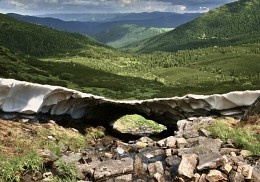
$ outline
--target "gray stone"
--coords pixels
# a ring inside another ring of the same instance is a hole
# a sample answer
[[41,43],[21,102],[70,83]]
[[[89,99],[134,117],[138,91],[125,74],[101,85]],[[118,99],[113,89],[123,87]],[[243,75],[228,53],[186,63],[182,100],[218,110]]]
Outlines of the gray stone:
[[229,181],[234,182],[244,182],[245,181],[243,175],[235,171],[231,171],[228,176]]
[[217,170],[210,170],[208,175],[207,173],[206,179],[210,182],[211,182],[226,181],[227,179],[227,177],[219,171]]
[[133,180],[132,174],[126,174],[128,175],[124,175],[116,177],[114,181],[117,182],[132,182]]
[[154,178],[155,178],[157,182],[165,182],[165,180],[164,175],[163,175],[160,173],[156,173],[155,175],[154,173]]
[[133,171],[133,159],[128,157],[129,158],[124,158],[120,160],[108,160],[101,163],[97,166],[95,171],[94,174],[94,178],[95,180],[99,180],[112,177],[113,176],[118,175],[116,176],[121,175],[134,172]]
[[207,153],[209,154],[199,155],[199,166],[198,164],[197,169],[200,171],[206,169],[214,169],[218,167],[219,166],[225,165],[224,164],[224,160],[222,156],[218,153]]
[[151,150],[147,150],[142,153],[142,154],[144,158],[148,163],[152,163],[160,160],[161,161],[165,159],[165,150],[161,149],[149,149]]
[[181,156],[185,154],[193,154],[194,152],[193,153],[193,148],[180,148],[182,149],[178,149],[178,156]]
[[156,161],[155,163],[156,173],[164,174],[164,169],[163,165],[161,161]]
[[177,138],[177,142],[175,143],[177,143],[177,147],[180,148],[184,148],[189,145],[188,144],[188,143],[185,138]]
[[50,166],[59,158],[55,155],[57,154],[55,154],[48,149],[42,149],[44,150],[40,150],[40,152],[39,152],[43,159],[43,161],[45,164],[46,165],[50,165]]
[[82,158],[82,154],[80,153],[71,153],[68,155],[63,155],[60,159],[65,162],[67,163],[71,163],[76,164],[74,163],[80,162],[78,161]]
[[149,164],[148,165],[148,171],[150,176],[155,176],[153,175],[157,172],[156,171],[155,163],[151,163]]
[[79,177],[86,175],[84,174],[86,174],[92,178],[94,177],[94,172],[96,168],[101,162],[102,161],[98,161],[100,160],[94,158],[90,163],[86,164],[80,164],[76,165],[77,172],[79,179],[83,179]]
[[211,132],[203,128],[199,129],[199,135],[202,136],[209,137],[213,134]]
[[182,159],[180,164],[178,170],[179,175],[184,176],[190,178],[192,178],[194,176],[194,172],[198,161],[198,156],[195,154],[184,154],[182,157]]
[[230,154],[232,152],[239,153],[240,150],[239,149],[231,148],[221,148],[220,150],[220,154],[225,155],[226,154]]
[[253,169],[252,174],[252,178],[253,182],[259,182],[260,180],[260,173]]
[[171,136],[169,137],[167,137],[166,140],[166,147],[171,148],[176,148],[176,143],[177,139],[175,137]]

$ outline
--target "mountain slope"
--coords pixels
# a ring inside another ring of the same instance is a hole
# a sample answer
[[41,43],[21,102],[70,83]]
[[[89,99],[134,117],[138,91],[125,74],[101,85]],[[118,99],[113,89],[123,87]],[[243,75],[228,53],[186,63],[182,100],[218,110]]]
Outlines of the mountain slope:
[[101,46],[101,44],[97,43],[94,39],[77,33],[70,33],[57,30],[30,23],[27,23],[10,17],[6,15],[0,14],[0,46],[3,46],[19,53],[21,53],[36,56],[42,56],[51,55],[59,53],[71,52],[72,50],[82,48],[90,45],[97,46]]
[[[9,16],[28,22],[30,22],[54,28],[71,32],[84,33],[82,34],[92,35],[100,32],[105,31],[116,26],[128,24],[134,25],[142,27],[172,28],[176,27],[187,22],[192,20],[201,15],[200,13],[189,13],[185,14],[167,13],[151,12],[153,13],[141,13],[121,14],[117,14],[110,18],[111,14],[103,14],[104,18],[108,17],[109,19],[106,19],[106,21],[96,22],[91,21],[87,22],[73,21],[63,21],[58,19],[50,18],[43,18],[31,16],[25,16],[17,14],[10,13]],[[72,14],[73,19],[77,20],[77,16],[74,14]],[[79,18],[84,15],[78,14]],[[58,15],[56,16],[52,15],[55,17],[59,17]],[[95,17],[95,14],[91,16]]]
[[93,37],[97,40],[108,45],[116,48],[120,48],[127,45],[127,44],[153,37],[153,36],[161,34],[169,31],[173,29],[167,28],[152,28],[154,27],[148,28],[144,27],[140,27],[133,25],[120,25],[115,27],[114,27],[98,33],[94,34]]
[[[213,10],[190,22],[183,25],[170,32],[155,37],[146,41],[138,43],[139,51],[145,52],[158,51],[174,51],[182,49],[190,49],[203,47],[218,46],[225,46],[259,42],[260,40],[260,11],[259,13],[260,5],[260,0],[241,0],[220,7]],[[136,43],[133,47],[137,47]]]

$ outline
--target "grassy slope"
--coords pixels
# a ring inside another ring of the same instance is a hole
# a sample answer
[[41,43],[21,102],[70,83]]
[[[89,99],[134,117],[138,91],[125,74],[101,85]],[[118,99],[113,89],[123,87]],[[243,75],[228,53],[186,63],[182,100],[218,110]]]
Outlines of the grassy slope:
[[126,45],[137,41],[142,40],[153,37],[153,36],[161,34],[169,31],[173,29],[169,28],[153,28],[139,27],[135,25],[118,25],[120,26],[113,27],[104,31],[98,33],[94,35],[94,38],[99,41],[115,48],[120,48],[126,46]]
[[39,56],[54,55],[54,54],[70,52],[75,49],[83,48],[90,45],[95,46],[102,46],[93,39],[84,35],[79,34],[75,33],[71,33],[65,32],[35,24],[23,22],[24,21],[17,20],[6,15],[0,14],[0,45],[8,48],[14,51],[28,55]]
[[176,51],[176,50],[206,47],[218,45],[219,46],[240,45],[240,44],[260,42],[260,36],[259,32],[260,28],[260,13],[259,15],[260,2],[257,0],[241,0],[239,1],[224,5],[209,12],[194,20],[179,27],[174,30],[169,32],[144,41],[139,42],[127,48],[132,49],[135,51],[147,52],[156,51]]

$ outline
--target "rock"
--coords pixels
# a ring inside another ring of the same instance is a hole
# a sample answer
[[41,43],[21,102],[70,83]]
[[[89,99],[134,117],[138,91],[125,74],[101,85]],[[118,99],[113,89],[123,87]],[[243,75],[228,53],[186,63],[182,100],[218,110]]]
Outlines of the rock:
[[95,180],[99,180],[112,177],[113,176],[117,175],[121,175],[134,172],[133,171],[133,159],[128,157],[129,158],[124,158],[120,160],[109,160],[102,162],[97,166],[95,171],[94,174],[94,178]]
[[176,148],[176,143],[177,139],[173,136],[168,137],[166,138],[166,142],[164,143],[166,143],[166,147],[171,148]]
[[43,181],[52,181],[53,180],[53,176],[52,172],[46,172],[44,173],[43,174]]
[[180,148],[184,148],[189,145],[188,144],[188,143],[185,138],[177,138],[177,142],[175,143],[177,143],[177,147]]
[[247,110],[244,114],[242,118],[241,119],[242,122],[246,122],[253,123],[257,122],[259,120],[260,110],[260,96],[258,96],[258,97],[254,102]]
[[57,154],[55,154],[48,149],[42,149],[44,150],[40,150],[39,152],[43,159],[44,164],[47,166],[52,166],[53,162],[54,162],[59,158],[55,155]]
[[134,162],[134,176],[135,178],[138,177],[140,178],[141,176],[141,178],[145,176],[146,174],[146,169],[144,169],[143,160],[140,155],[135,155]]
[[200,174],[198,173],[196,173],[194,174],[195,182],[198,182],[200,178]]
[[253,182],[259,182],[260,180],[260,173],[253,169],[252,174],[252,178]]
[[96,168],[100,163],[101,165],[101,160],[100,162],[97,158],[93,158],[91,162],[89,163],[84,164],[80,164],[76,165],[78,177],[83,176],[84,176],[85,173],[86,175],[91,177],[92,179],[94,176],[94,172]]
[[230,154],[231,152],[238,153],[239,153],[240,150],[239,149],[231,148],[221,148],[220,150],[220,154],[225,155],[226,154]]
[[183,136],[184,138],[189,139],[187,138],[192,138],[199,137],[199,133],[198,130],[190,129],[186,129],[185,131],[184,129]]
[[248,165],[243,165],[242,168],[242,174],[245,178],[246,179],[251,179],[252,178],[253,168],[252,166]]
[[116,151],[119,155],[124,155],[125,154],[125,150],[123,148],[119,147],[118,148],[117,146]]
[[245,181],[243,175],[237,172],[233,171],[231,171],[228,176],[229,180],[229,181],[234,182],[244,182]]
[[229,163],[227,163],[222,166],[221,167],[221,171],[222,171],[226,174],[228,174],[232,169],[232,165]]
[[198,182],[207,182],[206,175],[207,177],[207,175],[203,173],[200,177]]
[[194,176],[194,172],[198,161],[198,156],[195,154],[184,154],[183,156],[182,154],[182,159],[180,164],[178,170],[179,175],[186,176],[184,177],[192,178]]
[[207,153],[209,154],[199,155],[199,166],[198,164],[197,169],[200,171],[206,169],[214,169],[218,167],[223,165],[224,164],[224,160],[222,156],[218,153]]
[[213,134],[211,132],[203,128],[199,129],[199,135],[202,136],[209,137]]
[[177,176],[178,174],[178,169],[181,162],[181,158],[179,158],[179,157],[175,155],[176,156],[173,156],[167,157],[165,161],[166,161],[167,166],[171,167],[170,168],[170,172],[173,177]]
[[57,139],[52,136],[47,136],[48,139],[53,141],[57,141],[55,140]]
[[155,163],[156,173],[164,174],[164,169],[163,165],[161,161],[156,161]]
[[224,181],[222,180],[226,181],[227,179],[227,177],[219,171],[217,170],[211,170],[210,169],[209,174],[207,174],[206,178],[209,182],[213,182]]
[[193,148],[182,148],[177,150],[178,152],[178,156],[181,156],[185,154],[193,154],[194,153]]
[[156,171],[155,163],[151,163],[149,164],[148,165],[148,171],[150,176],[155,176],[153,175],[157,172]]
[[113,154],[109,153],[104,153],[105,156],[110,159],[113,157]]
[[155,175],[154,173],[154,177],[157,181],[158,182],[165,182],[165,180],[164,176],[160,173],[156,173]]
[[165,160],[165,150],[161,149],[151,149],[147,150],[143,152],[142,153],[143,157],[148,163],[152,163],[157,161],[161,161]]
[[138,141],[145,143],[149,144],[147,145],[149,146],[153,146],[155,142],[151,139],[148,137],[141,137]]
[[165,152],[166,156],[168,157],[172,155],[172,149],[166,149]]
[[73,163],[74,164],[79,162],[80,160],[81,158],[82,160],[82,153],[71,153],[68,155],[63,155],[60,159],[66,163]]
[[128,175],[119,176],[114,179],[114,182],[132,182],[133,180],[132,174],[128,174]]
[[243,157],[247,157],[253,154],[252,153],[252,152],[248,150],[241,150],[240,153]]
[[157,141],[156,144],[160,147],[166,147],[166,139],[164,139]]
[[139,141],[137,142],[136,143],[137,147],[140,148],[146,148],[148,145],[149,144]]

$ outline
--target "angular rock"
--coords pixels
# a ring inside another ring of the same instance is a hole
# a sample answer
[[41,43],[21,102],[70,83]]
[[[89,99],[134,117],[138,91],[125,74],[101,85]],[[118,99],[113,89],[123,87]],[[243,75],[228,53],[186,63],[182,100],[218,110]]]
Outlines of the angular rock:
[[42,149],[44,150],[40,150],[39,152],[43,159],[44,164],[48,166],[51,166],[58,158],[55,154],[48,149]]
[[229,181],[234,182],[245,182],[243,175],[235,171],[231,171],[228,176]]
[[239,149],[231,148],[221,148],[220,150],[220,154],[225,155],[226,154],[230,154],[231,152],[238,153],[239,153]]
[[252,152],[248,150],[241,150],[240,153],[243,157],[247,157],[253,154],[252,153]]
[[150,176],[154,176],[154,175],[156,172],[156,168],[155,163],[152,163],[148,164],[148,168],[147,166],[148,170]]
[[252,177],[253,169],[253,167],[249,165],[243,165],[242,168],[242,175],[246,178],[244,179],[249,179],[249,181]]
[[210,170],[206,177],[206,178],[209,182],[213,182],[224,181],[222,180],[226,181],[227,179],[227,177],[219,171],[217,170]]
[[173,136],[168,137],[166,138],[166,142],[164,143],[166,143],[166,147],[171,148],[176,148],[176,143],[177,139]]
[[97,166],[95,171],[94,174],[94,178],[95,180],[99,180],[112,177],[113,176],[117,175],[121,175],[134,172],[133,171],[133,159],[128,157],[129,158],[124,158],[120,160],[108,160],[101,163]]
[[166,156],[168,157],[172,155],[172,149],[166,149],[165,152]]
[[188,144],[188,143],[185,138],[177,138],[177,142],[175,143],[177,143],[177,147],[180,148],[184,148],[189,145]]
[[181,162],[181,158],[180,158],[177,156],[169,156],[171,157],[167,157],[165,161],[166,161],[166,163],[170,168],[170,172],[173,177],[177,176],[178,174],[178,169]]
[[202,136],[209,137],[213,134],[211,132],[203,128],[199,129],[199,135]]
[[228,174],[232,169],[232,165],[229,163],[227,163],[222,166],[221,167],[221,171],[222,171],[226,174]]
[[166,147],[166,139],[164,139],[157,141],[156,144],[160,147]]
[[258,97],[254,102],[248,109],[244,114],[242,118],[241,119],[242,122],[247,122],[254,123],[259,120],[260,110],[260,96],[258,96]]
[[114,182],[132,182],[133,180],[132,174],[128,174],[128,175],[119,176],[114,179]]
[[75,164],[75,163],[79,162],[83,155],[81,154],[83,153],[71,153],[68,155],[63,155],[60,159],[65,162],[67,163],[71,163]]
[[156,173],[164,174],[164,169],[163,165],[161,161],[156,161],[155,163]]
[[155,178],[157,182],[165,182],[165,180],[164,175],[163,175],[160,173],[156,173],[155,175],[154,173],[154,178]]
[[137,142],[136,143],[137,147],[143,149],[141,148],[146,148],[148,145],[148,143],[143,142],[139,141]]
[[155,142],[151,139],[148,137],[142,137],[137,141],[140,141],[144,143],[147,143],[149,147],[150,146],[153,146]]
[[185,154],[193,154],[194,153],[193,148],[182,148],[177,150],[178,154],[178,156],[181,156]]
[[214,169],[218,167],[219,166],[225,165],[224,164],[224,160],[222,156],[218,153],[207,153],[209,154],[199,155],[199,166],[198,164],[197,169],[200,171],[206,169]]
[[260,173],[253,169],[252,174],[252,178],[253,182],[259,182],[260,180]]
[[184,177],[192,178],[194,175],[194,171],[195,171],[198,160],[198,156],[195,154],[184,154],[182,157],[182,159],[180,164],[178,170],[179,175],[186,176]]
[[135,155],[134,162],[134,176],[141,177],[145,175],[145,171],[143,163],[143,160],[140,155]]
[[165,160],[165,151],[162,149],[150,149],[148,150],[147,150],[142,153],[143,157],[148,163],[152,163],[157,161],[161,161]]
[[203,173],[200,177],[198,182],[207,182],[206,175],[207,177],[207,175]]

